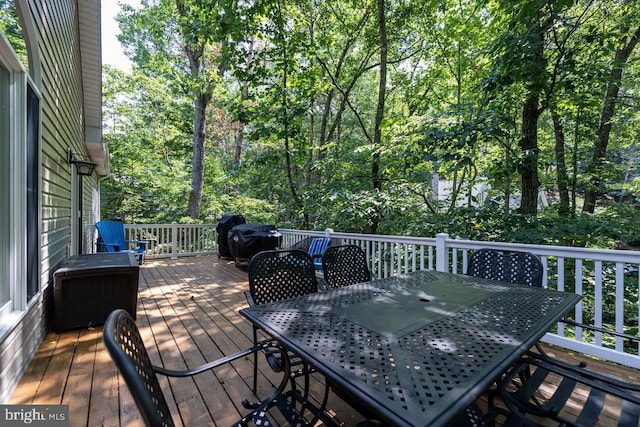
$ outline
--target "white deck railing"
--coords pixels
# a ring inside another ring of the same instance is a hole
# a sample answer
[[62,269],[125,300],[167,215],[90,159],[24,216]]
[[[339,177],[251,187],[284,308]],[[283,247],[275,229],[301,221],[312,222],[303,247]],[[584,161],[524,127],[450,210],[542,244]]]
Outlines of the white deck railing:
[[[380,278],[425,269],[431,269],[463,274],[466,270],[469,252],[482,247],[508,251],[527,251],[539,256],[544,266],[543,285],[548,288],[578,293],[584,298],[568,316],[577,322],[617,332],[638,335],[638,319],[640,315],[640,279],[637,274],[640,267],[640,252],[615,250],[607,250],[538,245],[460,240],[450,239],[446,233],[430,238],[344,233],[339,233],[329,230],[322,232],[282,229],[282,247],[287,247],[306,237],[330,237],[338,240],[343,244],[354,244],[363,248],[369,261],[371,270],[375,276]],[[217,237],[214,225],[171,225],[126,225],[129,239],[152,239],[152,244],[148,256],[176,258],[180,256],[217,253]],[[640,369],[639,344],[622,338],[592,332],[561,323],[544,337],[543,341]]]
[[171,224],[125,224],[126,239],[131,240],[147,240],[150,242],[145,256],[152,258],[165,258],[169,257],[175,259],[181,256],[187,256],[211,254],[217,253],[218,247],[217,241],[216,224],[181,224],[173,223]]

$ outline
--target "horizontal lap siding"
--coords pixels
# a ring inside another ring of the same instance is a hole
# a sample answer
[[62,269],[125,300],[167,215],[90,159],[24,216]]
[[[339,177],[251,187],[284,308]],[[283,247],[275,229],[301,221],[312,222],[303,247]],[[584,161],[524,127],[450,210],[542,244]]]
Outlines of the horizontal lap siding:
[[69,242],[71,206],[70,177],[70,166],[66,164],[67,147],[71,147],[77,152],[83,152],[80,148],[83,138],[83,130],[81,104],[78,44],[75,3],[67,0],[56,1],[32,1],[31,5],[40,38],[40,48],[43,80],[42,87],[42,224],[43,233],[41,242],[43,254],[42,285],[47,286],[53,271],[67,255]]
[[82,116],[82,97],[76,3],[68,0],[56,1],[32,1],[32,8],[40,36],[43,83],[42,94],[43,99],[42,148],[43,169],[42,190],[42,226],[43,232],[41,241],[43,258],[42,279],[43,287],[47,286],[56,268],[69,254],[71,227],[71,167],[66,162],[67,150],[69,146],[77,153],[84,153],[84,125],[81,120]]

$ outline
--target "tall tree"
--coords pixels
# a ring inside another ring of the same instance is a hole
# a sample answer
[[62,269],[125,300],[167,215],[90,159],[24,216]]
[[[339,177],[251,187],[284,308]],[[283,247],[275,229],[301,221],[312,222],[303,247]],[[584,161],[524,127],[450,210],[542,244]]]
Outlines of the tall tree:
[[[596,205],[596,201],[600,193],[600,185],[602,178],[602,171],[614,119],[616,105],[620,89],[624,68],[640,39],[640,26],[632,32],[627,24],[621,28],[621,36],[615,53],[608,86],[605,95],[597,135],[597,139],[593,149],[593,155],[589,171],[589,184],[585,193],[585,198],[582,211],[593,213]],[[626,1],[627,12],[621,15],[627,18],[633,14],[637,15],[637,4],[633,1]]]
[[[381,127],[385,112],[385,106],[387,79],[388,53],[388,48],[386,22],[386,13],[385,0],[377,0],[377,10],[378,26],[380,49],[379,77],[378,90],[378,97],[374,123],[373,148],[371,174],[374,192],[377,193],[382,190],[382,178],[380,168],[380,155],[382,140],[382,131]],[[370,219],[371,233],[376,233],[380,216],[379,210],[377,208]]]
[[588,17],[588,12],[592,6],[593,0],[578,2],[574,0],[535,0],[519,3],[513,10],[507,31],[501,36],[497,45],[501,55],[496,64],[500,83],[496,86],[502,89],[505,82],[514,90],[519,86],[523,89],[524,101],[522,108],[522,135],[519,141],[521,152],[522,199],[519,211],[524,214],[536,215],[539,189],[539,169],[538,122],[543,112],[549,107],[559,83],[565,77],[568,65],[566,59],[568,42]]
[[120,40],[125,46],[135,64],[146,72],[152,74],[164,74],[172,77],[177,89],[189,94],[194,105],[192,140],[193,140],[191,182],[191,189],[188,205],[188,213],[194,219],[199,217],[202,199],[204,168],[204,150],[206,138],[206,112],[214,90],[226,66],[224,62],[217,61],[219,44],[226,42],[224,15],[220,2],[214,1],[176,0],[162,0],[153,3],[143,0],[138,10],[125,5],[119,19],[121,30]]

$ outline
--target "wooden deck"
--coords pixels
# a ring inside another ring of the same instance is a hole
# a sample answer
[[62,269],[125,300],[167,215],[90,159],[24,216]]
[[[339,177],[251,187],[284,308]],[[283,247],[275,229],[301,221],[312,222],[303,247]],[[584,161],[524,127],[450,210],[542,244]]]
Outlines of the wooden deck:
[[[247,273],[229,261],[219,260],[215,255],[171,260],[150,260],[141,267],[137,321],[154,363],[177,369],[192,367],[248,347],[252,344],[250,323],[238,314],[238,310],[246,306],[244,291],[248,289]],[[8,404],[69,404],[71,426],[131,426],[142,425],[139,414],[127,388],[103,347],[101,327],[57,333],[49,332]],[[229,426],[247,412],[240,404],[243,398],[251,398],[252,356],[228,366],[190,378],[167,380],[161,377],[161,383],[177,424],[187,426]],[[345,402],[332,394],[329,405],[337,422],[350,427],[364,418]],[[590,367],[624,378],[640,382],[640,372],[592,361]],[[266,396],[270,388],[268,378],[275,378],[266,363],[261,363],[259,395]],[[556,356],[570,361],[576,356],[553,350]],[[321,385],[319,378],[314,378],[314,389],[319,392]]]

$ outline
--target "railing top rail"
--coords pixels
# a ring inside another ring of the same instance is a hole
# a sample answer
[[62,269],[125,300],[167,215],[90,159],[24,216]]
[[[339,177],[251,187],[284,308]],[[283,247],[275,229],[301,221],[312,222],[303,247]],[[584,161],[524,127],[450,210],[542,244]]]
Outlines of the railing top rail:
[[280,232],[284,234],[302,234],[306,236],[314,236],[323,237],[329,234],[332,238],[339,238],[359,240],[369,241],[401,243],[424,245],[434,245],[436,241],[436,238],[419,237],[386,235],[366,234],[356,233],[332,232],[328,233],[324,231],[308,231],[289,229],[279,229]]
[[[313,231],[289,229],[279,229],[284,234],[297,234],[315,237],[322,237],[327,235],[338,238],[358,240],[431,246],[435,245],[438,238],[445,238],[447,246],[459,249],[473,250],[481,247],[502,250],[514,250],[527,251],[542,256],[552,256],[615,262],[632,263],[640,263],[640,251],[586,248],[563,246],[483,241],[459,240],[449,238],[447,234],[439,234],[437,238],[352,233],[328,231]],[[159,228],[176,226],[183,228],[215,228],[216,224],[175,224],[125,224],[125,228]]]
[[447,239],[448,243],[457,248],[464,249],[476,249],[480,247],[503,250],[516,250],[527,251],[538,255],[551,256],[568,257],[584,259],[591,259],[604,261],[625,262],[636,263],[640,262],[640,251],[586,248],[563,246],[541,245],[518,243],[507,243],[483,241],[476,241]]
[[180,227],[199,228],[216,228],[217,224],[181,224],[177,223],[155,224],[134,224],[128,223],[130,224],[124,224],[124,228],[166,228],[174,226]]
[[[450,238],[445,234],[439,234],[438,237],[444,237],[448,246],[460,249],[466,249],[471,250],[481,248],[486,248],[502,250],[515,250],[532,252],[537,255],[546,256],[569,257],[583,259],[631,263],[640,263],[640,251],[587,248],[547,245],[482,241],[458,240]],[[437,238],[383,235],[350,233],[330,232],[331,237],[362,240],[369,241],[403,243],[423,245],[434,245]],[[312,236],[325,236],[328,232],[318,231],[310,231],[287,229],[280,229],[281,233],[302,234]]]

